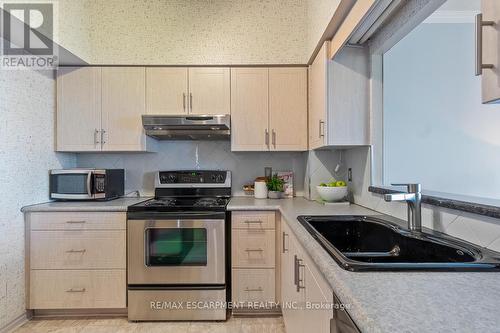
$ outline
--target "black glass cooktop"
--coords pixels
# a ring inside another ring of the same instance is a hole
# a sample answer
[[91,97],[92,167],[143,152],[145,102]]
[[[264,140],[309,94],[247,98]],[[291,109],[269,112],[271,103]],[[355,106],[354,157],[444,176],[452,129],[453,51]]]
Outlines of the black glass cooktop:
[[224,211],[230,199],[225,197],[162,197],[148,200],[128,207],[128,211],[151,211],[164,212],[195,211],[203,211],[207,210],[214,211]]

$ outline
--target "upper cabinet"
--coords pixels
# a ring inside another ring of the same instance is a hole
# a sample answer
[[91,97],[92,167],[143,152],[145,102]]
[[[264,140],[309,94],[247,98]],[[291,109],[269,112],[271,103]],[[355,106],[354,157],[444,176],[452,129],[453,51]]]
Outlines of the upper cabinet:
[[309,148],[314,149],[329,146],[346,146],[369,145],[369,57],[366,49],[362,47],[352,47],[346,46],[338,52],[333,60],[328,60],[328,51],[329,43],[325,42],[309,69]]
[[231,68],[231,95],[232,151],[302,151],[307,150],[307,69],[298,67],[292,68]]
[[314,61],[309,68],[309,148],[312,149],[318,148],[326,145],[326,138],[327,104],[327,75],[328,51],[329,43],[325,42],[316,57]]
[[144,135],[142,124],[141,115],[145,113],[145,69],[140,67],[85,67],[83,68],[63,68],[58,71],[57,84],[58,95],[57,124],[57,151],[72,151],[76,152],[91,151],[151,151],[152,140]]
[[500,39],[500,2],[497,0],[482,0],[481,4],[482,14],[476,17],[476,34],[477,32],[476,41],[478,45],[476,45],[476,74],[482,75],[482,103],[488,103],[493,102],[500,103],[500,63],[499,59]]
[[147,137],[143,134],[143,129],[141,116],[145,113],[145,69],[140,67],[104,67],[102,70],[102,112],[103,150],[110,151],[141,151],[146,150],[146,141]]
[[57,118],[56,151],[101,151],[100,136],[101,132],[101,68],[95,67],[73,68],[66,67],[58,70],[57,75]]
[[184,67],[167,67],[163,68],[157,67],[146,68],[146,110],[148,114],[169,115],[175,115],[186,114],[188,110],[187,100],[188,96],[188,69]]
[[231,142],[233,151],[265,151],[269,150],[268,110],[269,110],[268,99],[268,68],[231,68],[231,107],[232,111],[231,120]]
[[230,114],[230,69],[221,67],[152,67],[146,69],[146,109],[148,114],[169,115],[195,114],[198,115],[211,115]]
[[189,68],[189,114],[206,115],[211,115],[230,114],[230,68],[212,67],[205,68],[199,67]]
[[271,131],[271,139],[270,150],[283,151],[302,151],[307,150],[307,68],[269,68],[269,127]]

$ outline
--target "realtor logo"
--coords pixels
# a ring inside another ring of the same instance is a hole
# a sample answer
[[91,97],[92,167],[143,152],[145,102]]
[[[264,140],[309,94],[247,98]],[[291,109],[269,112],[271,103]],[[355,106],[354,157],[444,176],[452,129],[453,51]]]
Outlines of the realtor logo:
[[2,55],[0,67],[4,69],[22,69],[26,68],[37,69],[55,69],[57,57],[54,53],[54,4],[50,3],[39,3],[3,2],[1,15],[2,21],[1,27],[2,31]]

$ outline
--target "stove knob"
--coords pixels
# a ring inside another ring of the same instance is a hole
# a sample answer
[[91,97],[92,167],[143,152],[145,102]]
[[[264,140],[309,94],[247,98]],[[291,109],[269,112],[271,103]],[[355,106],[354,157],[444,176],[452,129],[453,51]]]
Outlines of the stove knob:
[[172,174],[171,173],[168,177],[168,180],[170,183],[174,183],[176,180],[176,176]]
[[221,184],[224,180],[224,176],[222,174],[218,174],[216,177],[216,181],[219,182],[221,182]]

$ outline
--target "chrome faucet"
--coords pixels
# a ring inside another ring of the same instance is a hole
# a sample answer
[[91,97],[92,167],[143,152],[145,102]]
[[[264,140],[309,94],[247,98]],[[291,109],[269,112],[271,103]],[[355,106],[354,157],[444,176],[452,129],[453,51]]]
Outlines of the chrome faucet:
[[421,191],[421,184],[391,184],[394,186],[407,186],[407,193],[403,193],[387,194],[384,197],[385,201],[389,202],[398,201],[406,201],[408,206],[408,226],[409,230],[414,231],[421,231],[422,227],[421,218],[421,200],[422,196]]

